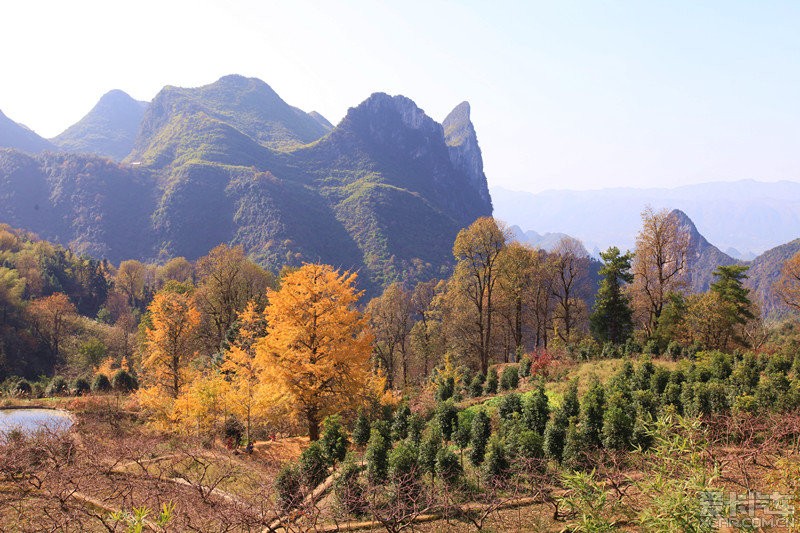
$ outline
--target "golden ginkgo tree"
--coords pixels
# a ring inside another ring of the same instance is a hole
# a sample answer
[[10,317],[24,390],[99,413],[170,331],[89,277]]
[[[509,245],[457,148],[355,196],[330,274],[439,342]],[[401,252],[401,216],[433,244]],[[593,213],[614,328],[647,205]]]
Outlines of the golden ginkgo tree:
[[320,423],[326,416],[354,406],[383,386],[376,382],[369,368],[373,337],[369,330],[366,318],[355,308],[360,294],[355,287],[356,273],[342,273],[327,265],[307,264],[283,277],[280,290],[268,292],[268,305],[264,314],[268,324],[266,336],[256,343],[256,360],[262,372],[262,381],[270,386],[290,406],[297,417],[306,423],[311,441],[318,439]]

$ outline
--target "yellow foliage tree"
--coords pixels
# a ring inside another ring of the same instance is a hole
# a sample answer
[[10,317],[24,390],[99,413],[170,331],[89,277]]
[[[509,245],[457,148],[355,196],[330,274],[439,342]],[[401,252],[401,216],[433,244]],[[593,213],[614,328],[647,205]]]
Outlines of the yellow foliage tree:
[[381,380],[376,380],[370,371],[370,359],[373,337],[368,328],[366,319],[355,307],[360,295],[354,287],[356,273],[341,273],[329,265],[305,264],[301,268],[286,275],[278,291],[268,290],[269,303],[265,312],[268,327],[266,336],[256,344],[257,363],[263,372],[263,381],[284,398],[297,416],[306,422],[311,440],[318,440],[320,422],[328,415],[356,405],[364,398],[384,389]]
[[239,315],[238,321],[239,325],[238,333],[226,355],[221,370],[227,374],[230,387],[229,392],[231,409],[244,423],[246,441],[251,444],[252,425],[256,420],[267,418],[269,413],[279,412],[280,398],[275,396],[276,388],[262,382],[260,369],[256,362],[256,343],[266,334],[266,323],[264,315],[252,300]]
[[156,294],[148,309],[150,322],[147,328],[140,374],[142,385],[139,395],[143,405],[157,414],[156,418],[172,418],[172,412],[175,403],[191,379],[191,375],[189,363],[196,357],[196,331],[200,322],[200,314],[187,294],[169,291],[162,291]]

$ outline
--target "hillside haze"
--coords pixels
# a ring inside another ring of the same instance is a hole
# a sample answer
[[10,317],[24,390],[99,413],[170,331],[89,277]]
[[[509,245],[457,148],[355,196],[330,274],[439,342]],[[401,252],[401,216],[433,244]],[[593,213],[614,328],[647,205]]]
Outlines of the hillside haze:
[[582,191],[557,190],[534,193],[515,191],[495,187],[491,190],[496,217],[523,229],[539,232],[564,232],[582,240],[589,250],[602,250],[612,245],[632,249],[636,233],[641,224],[640,213],[647,204],[655,208],[681,209],[694,221],[708,240],[730,255],[740,259],[749,260],[769,249],[792,240],[800,236],[800,183],[784,181],[772,183],[745,180],[734,182],[718,182],[672,188],[652,189],[617,188]]
[[0,150],[0,208],[5,222],[37,232],[43,237],[98,257],[156,259],[180,255],[194,260],[220,243],[241,244],[256,259],[273,269],[318,260],[361,272],[362,287],[372,290],[399,279],[421,279],[446,272],[452,261],[451,247],[457,232],[480,216],[492,215],[492,207],[476,132],[471,122],[469,103],[460,103],[441,125],[432,119],[409,98],[376,93],[350,111],[336,128],[316,112],[307,113],[286,103],[262,80],[227,75],[213,84],[197,88],[166,87],[148,104],[139,103],[120,91],[109,92],[86,117],[53,140],[69,153],[25,153],[15,150]]

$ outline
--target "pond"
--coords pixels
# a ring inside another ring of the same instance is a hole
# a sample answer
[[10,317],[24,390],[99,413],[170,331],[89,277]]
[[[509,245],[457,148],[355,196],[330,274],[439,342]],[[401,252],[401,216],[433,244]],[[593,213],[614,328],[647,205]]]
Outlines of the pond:
[[69,413],[65,411],[53,409],[33,408],[15,408],[11,409],[0,409],[0,434],[13,429],[19,429],[27,433],[33,433],[40,429],[57,430],[65,430],[69,428],[73,425],[73,419]]

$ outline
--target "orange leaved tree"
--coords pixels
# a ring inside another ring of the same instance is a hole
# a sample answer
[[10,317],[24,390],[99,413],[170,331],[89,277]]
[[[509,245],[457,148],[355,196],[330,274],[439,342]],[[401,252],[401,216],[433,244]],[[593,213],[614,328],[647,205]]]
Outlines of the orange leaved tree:
[[264,383],[277,388],[298,417],[306,421],[311,441],[318,439],[320,423],[326,416],[355,405],[375,391],[376,383],[370,371],[370,359],[373,337],[368,328],[366,319],[355,307],[360,294],[354,287],[356,274],[347,272],[341,273],[329,265],[305,264],[300,269],[286,274],[278,291],[268,290],[269,303],[265,312],[268,325],[267,334],[256,346],[257,361],[264,373]]

